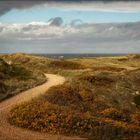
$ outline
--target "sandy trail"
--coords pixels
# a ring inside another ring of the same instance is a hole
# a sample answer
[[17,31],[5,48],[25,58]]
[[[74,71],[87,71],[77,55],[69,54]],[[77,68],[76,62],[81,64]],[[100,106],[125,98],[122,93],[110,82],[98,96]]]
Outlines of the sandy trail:
[[0,140],[82,140],[82,138],[74,137],[70,137],[54,135],[49,135],[51,134],[37,132],[25,129],[16,127],[11,125],[7,122],[8,115],[12,107],[17,104],[27,101],[28,101],[40,95],[45,93],[49,88],[56,85],[63,84],[65,80],[63,77],[51,74],[46,74],[46,76],[48,80],[45,84],[36,87],[23,92],[15,96],[0,103]]

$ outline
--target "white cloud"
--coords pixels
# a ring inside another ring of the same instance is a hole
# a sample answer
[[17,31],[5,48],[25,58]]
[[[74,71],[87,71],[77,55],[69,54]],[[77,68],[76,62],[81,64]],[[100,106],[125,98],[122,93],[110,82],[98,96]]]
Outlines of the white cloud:
[[63,35],[71,34],[76,32],[76,29],[73,28],[68,26],[62,26],[64,27],[59,26],[55,26],[50,23],[44,22],[30,22],[32,23],[24,24],[0,24],[0,37],[5,38],[3,37],[7,38],[18,39],[18,41],[21,37],[21,40],[35,40],[33,39],[41,40],[47,38],[45,39],[58,38],[65,36]]
[[[139,52],[140,54],[140,46],[139,48],[140,40],[140,24],[139,22],[135,23],[120,23],[112,24],[114,23],[106,24],[90,24],[82,23],[76,26],[67,25],[59,26],[52,26],[46,22],[31,22],[33,23],[23,24],[7,24],[1,23],[0,26],[0,52],[19,51],[23,51],[40,53],[44,53],[46,51],[50,53],[63,52],[68,53],[72,52],[79,53],[93,53],[104,53],[102,52],[109,53],[116,53]],[[38,52],[38,48],[40,51]]]

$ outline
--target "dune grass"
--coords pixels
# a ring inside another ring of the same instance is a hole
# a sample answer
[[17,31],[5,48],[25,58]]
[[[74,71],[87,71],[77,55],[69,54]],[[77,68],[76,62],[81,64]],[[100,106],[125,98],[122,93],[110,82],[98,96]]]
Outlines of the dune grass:
[[38,85],[43,83],[47,80],[46,79],[42,72],[36,71],[32,69],[30,69],[30,70],[23,66],[16,64],[8,64],[5,60],[1,58],[0,61],[0,101],[1,101],[12,96],[13,96],[22,91]]

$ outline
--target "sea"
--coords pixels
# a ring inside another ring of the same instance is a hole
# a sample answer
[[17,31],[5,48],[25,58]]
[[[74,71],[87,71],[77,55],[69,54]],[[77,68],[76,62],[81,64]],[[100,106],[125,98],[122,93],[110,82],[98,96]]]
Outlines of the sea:
[[74,58],[78,58],[93,57],[109,57],[116,56],[120,56],[129,55],[127,54],[30,54],[33,55],[38,56],[42,56],[55,59],[63,58],[67,59]]

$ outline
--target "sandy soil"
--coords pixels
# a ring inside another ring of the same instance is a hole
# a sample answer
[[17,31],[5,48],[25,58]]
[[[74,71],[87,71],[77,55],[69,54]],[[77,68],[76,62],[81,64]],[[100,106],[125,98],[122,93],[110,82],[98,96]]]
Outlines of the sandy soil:
[[42,85],[26,91],[19,94],[18,95],[4,101],[0,103],[0,140],[81,140],[84,138],[74,137],[69,137],[57,135],[52,135],[44,133],[37,132],[25,129],[16,127],[11,125],[7,122],[8,115],[11,109],[14,105],[19,104],[23,102],[28,101],[34,98],[35,98],[40,95],[45,93],[49,88],[56,85],[63,84],[65,80],[63,77],[51,74],[46,74],[46,76],[48,80],[45,84]]

